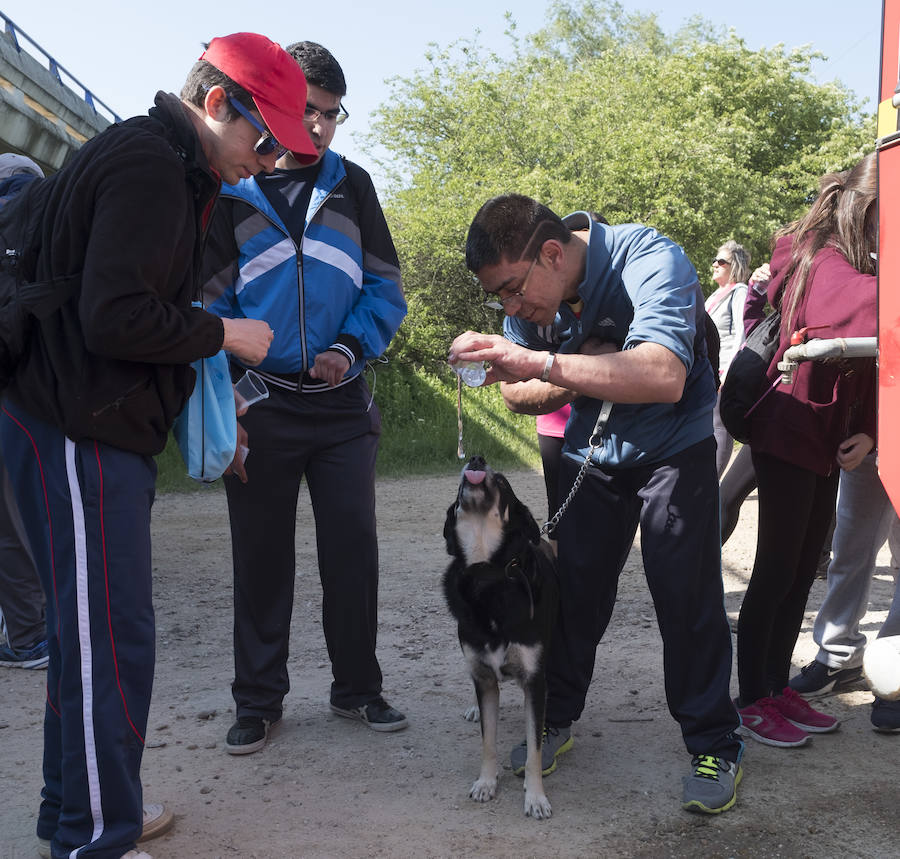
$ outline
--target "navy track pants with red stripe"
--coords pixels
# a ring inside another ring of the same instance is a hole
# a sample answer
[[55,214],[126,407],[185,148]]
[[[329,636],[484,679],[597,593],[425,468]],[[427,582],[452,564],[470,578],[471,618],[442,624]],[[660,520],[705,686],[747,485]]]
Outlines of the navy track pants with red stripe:
[[52,841],[53,857],[70,856],[117,859],[134,846],[142,825],[141,763],[154,672],[155,628],[152,600],[150,541],[150,514],[157,470],[152,458],[89,440],[72,442],[61,430],[6,401],[0,417],[0,441],[47,599],[49,658],[44,728],[43,789],[36,834]]

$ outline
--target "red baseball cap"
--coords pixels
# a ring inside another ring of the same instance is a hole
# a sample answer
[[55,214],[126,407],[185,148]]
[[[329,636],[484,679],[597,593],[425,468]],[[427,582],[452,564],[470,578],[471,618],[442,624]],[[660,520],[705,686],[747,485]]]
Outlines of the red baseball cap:
[[227,36],[213,38],[199,59],[207,61],[249,92],[266,125],[279,143],[291,150],[300,163],[313,163],[319,156],[303,123],[307,94],[306,78],[296,60],[276,43],[264,36],[253,33],[237,33]]

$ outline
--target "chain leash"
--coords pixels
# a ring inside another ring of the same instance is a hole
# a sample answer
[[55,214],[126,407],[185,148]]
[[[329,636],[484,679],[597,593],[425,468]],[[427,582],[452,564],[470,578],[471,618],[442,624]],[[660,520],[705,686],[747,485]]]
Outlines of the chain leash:
[[590,448],[566,498],[554,516],[542,526],[540,531],[541,535],[546,535],[557,526],[582,484],[593,455],[602,443],[602,439],[613,405],[611,401],[603,401],[592,433],[588,441]]
[[[602,439],[613,405],[611,401],[603,401],[593,431],[588,441],[590,448],[566,498],[554,516],[541,527],[540,534],[545,535],[555,528],[565,513],[582,484],[593,455],[602,446]],[[463,443],[462,396],[462,377],[457,375],[457,404],[458,444],[457,455],[460,460],[465,459],[465,455]]]

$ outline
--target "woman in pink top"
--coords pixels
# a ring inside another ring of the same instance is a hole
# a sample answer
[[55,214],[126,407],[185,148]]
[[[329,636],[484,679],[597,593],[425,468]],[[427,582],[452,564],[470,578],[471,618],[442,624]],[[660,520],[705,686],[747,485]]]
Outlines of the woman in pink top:
[[[543,469],[548,505],[548,519],[554,516],[560,506],[559,481],[559,464],[563,448],[565,427],[571,410],[571,405],[567,404],[552,413],[536,416],[536,428]],[[552,530],[548,535],[549,539],[554,540]]]

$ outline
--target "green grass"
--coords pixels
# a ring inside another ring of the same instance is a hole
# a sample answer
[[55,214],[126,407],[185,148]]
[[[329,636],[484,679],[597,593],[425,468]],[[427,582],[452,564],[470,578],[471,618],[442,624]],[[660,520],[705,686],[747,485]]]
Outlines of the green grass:
[[158,472],[156,487],[157,493],[170,492],[217,491],[222,487],[221,480],[211,484],[204,484],[187,477],[186,468],[179,449],[171,433],[170,433],[165,450],[156,457]]
[[[383,424],[377,472],[381,476],[400,476],[449,472],[459,468],[456,376],[448,368],[439,375],[411,368],[390,366],[376,371],[375,398],[381,411]],[[462,397],[463,421],[463,444],[466,457],[479,453],[498,468],[539,467],[539,458],[533,417],[513,414],[506,409],[497,385],[475,389],[463,386]]]
[[[379,477],[391,477],[451,473],[461,466],[457,451],[457,397],[456,376],[447,368],[438,374],[395,364],[386,366],[376,364],[375,399],[382,414],[382,431],[377,467]],[[506,409],[497,385],[476,389],[463,387],[463,444],[466,457],[479,453],[499,470],[526,467],[540,469],[540,462],[533,417],[513,414]],[[210,488],[188,478],[178,449],[171,437],[166,449],[157,459],[159,474],[157,488],[161,493],[206,490]],[[371,387],[373,382],[371,371],[367,377]],[[220,489],[221,481],[211,486]]]

